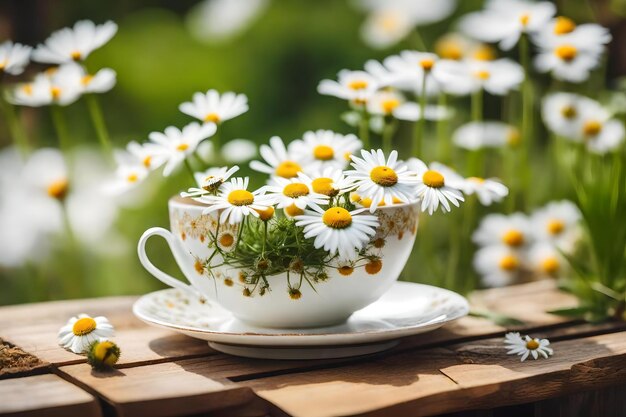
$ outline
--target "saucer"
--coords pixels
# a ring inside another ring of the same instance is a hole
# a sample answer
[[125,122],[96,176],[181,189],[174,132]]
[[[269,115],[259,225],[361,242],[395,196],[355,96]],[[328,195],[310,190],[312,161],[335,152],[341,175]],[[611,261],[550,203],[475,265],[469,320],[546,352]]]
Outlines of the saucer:
[[379,300],[356,312],[345,323],[333,326],[316,328],[278,329],[255,327],[235,319],[231,313],[216,304],[177,289],[168,289],[154,292],[143,296],[134,303],[133,312],[138,318],[150,325],[166,328],[199,339],[206,340],[213,349],[237,356],[271,359],[321,359],[347,357],[376,353],[396,346],[401,338],[434,330],[469,313],[469,305],[465,298],[451,291],[432,286],[406,282],[397,282]]

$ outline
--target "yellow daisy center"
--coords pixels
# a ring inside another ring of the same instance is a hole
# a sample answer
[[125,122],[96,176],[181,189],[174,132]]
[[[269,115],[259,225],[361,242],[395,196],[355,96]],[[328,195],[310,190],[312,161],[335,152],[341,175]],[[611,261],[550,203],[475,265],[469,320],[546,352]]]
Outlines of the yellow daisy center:
[[313,153],[313,154],[316,159],[325,161],[330,160],[334,158],[334,150],[331,146],[323,145],[319,145],[314,148]]
[[258,210],[256,210],[259,215],[259,218],[263,221],[267,221],[273,217],[275,211],[274,207],[270,206],[263,210],[256,209]]
[[526,13],[524,14],[522,14],[519,19],[520,19],[520,23],[524,26],[527,26],[530,20],[530,15]]
[[352,274],[355,268],[350,265],[344,265],[337,268],[339,273],[344,276],[348,276]]
[[196,260],[194,264],[194,268],[197,273],[201,275],[204,273],[204,266],[200,260]]
[[435,64],[435,62],[434,60],[430,58],[427,58],[420,61],[420,66],[426,71],[428,71],[432,69]]
[[532,339],[527,342],[526,343],[526,348],[530,350],[535,350],[539,348],[539,343],[534,339]]
[[600,122],[593,120],[589,121],[587,121],[583,126],[583,132],[585,136],[594,136],[598,135],[601,131],[602,129],[602,125]]
[[557,219],[553,219],[548,222],[547,227],[548,232],[552,235],[557,235],[561,233],[564,230],[565,226],[563,221]]
[[445,180],[443,175],[437,171],[431,170],[427,170],[423,175],[422,179],[424,184],[429,187],[434,188],[442,188],[445,184]]
[[354,80],[348,83],[348,87],[353,90],[362,90],[367,88],[368,86],[368,82],[364,80]]
[[304,210],[303,210],[299,208],[294,204],[292,204],[284,209],[284,211],[288,216],[293,217],[301,215],[304,213]]
[[338,194],[338,190],[333,187],[333,181],[331,178],[321,177],[322,178],[317,178],[312,181],[311,185],[314,192],[320,194],[332,197]]
[[182,143],[176,146],[176,150],[183,152],[189,148],[189,144],[185,143]]
[[375,259],[370,261],[365,265],[365,269],[368,274],[373,275],[374,275],[381,271],[382,267],[382,261],[379,259]]
[[240,206],[249,205],[254,202],[254,195],[250,192],[246,190],[234,190],[229,193],[227,199],[229,203],[236,206]]
[[291,183],[284,187],[283,192],[284,195],[291,198],[296,198],[310,194],[309,188],[305,184],[301,183]]
[[506,245],[514,247],[518,247],[524,244],[524,237],[523,233],[515,229],[510,229],[502,236],[502,240]]
[[396,173],[392,168],[385,166],[378,166],[371,170],[370,175],[371,180],[377,184],[381,186],[386,187],[394,186],[398,181],[398,177]]
[[50,93],[53,99],[57,99],[61,96],[62,90],[58,87],[54,86],[50,88]]
[[435,51],[439,57],[444,59],[459,60],[463,57],[463,51],[461,46],[456,42],[452,40],[444,40],[439,40],[435,46]]
[[216,113],[213,112],[208,114],[204,117],[204,121],[207,122],[219,123],[221,119],[220,120],[220,116]]
[[343,156],[346,161],[350,161],[351,159],[352,153],[348,151],[346,151]]
[[555,48],[554,52],[557,57],[567,62],[571,61],[576,58],[578,52],[576,47],[568,44],[564,44],[559,46]]
[[541,266],[542,270],[546,273],[550,275],[555,275],[558,271],[560,266],[559,263],[558,259],[554,257],[548,257],[542,261]]
[[576,117],[577,115],[577,110],[574,106],[570,105],[565,105],[561,110],[561,114],[564,118],[568,119],[572,119]]
[[117,362],[118,358],[117,354],[115,353],[114,346],[115,346],[113,342],[106,340],[96,344],[94,348],[93,354],[95,358],[101,361],[105,364],[111,366]]
[[391,99],[384,100],[381,102],[381,106],[385,114],[390,114],[400,105],[400,101],[399,100],[395,98],[391,98]]
[[5,68],[7,64],[7,60],[2,60],[4,61],[0,61],[0,71],[4,70],[4,68]]
[[297,176],[297,175],[302,169],[300,165],[294,162],[290,161],[284,161],[277,166],[275,171],[276,175],[285,178],[293,178]]
[[468,180],[467,181],[473,182],[479,184],[483,184],[485,181],[485,179],[478,177],[470,177],[466,179]]
[[132,173],[128,175],[127,178],[126,178],[129,183],[134,183],[138,181],[138,175],[134,173]]
[[59,179],[49,184],[47,188],[47,192],[49,196],[60,200],[64,198],[68,191],[69,185],[67,179]]
[[33,89],[32,84],[26,84],[21,87],[21,88],[23,92],[27,95],[32,95],[33,91]]
[[474,59],[482,61],[491,61],[495,59],[496,55],[494,49],[487,45],[481,45],[474,51],[473,56]]
[[323,223],[327,226],[334,229],[344,229],[350,226],[352,222],[352,217],[350,213],[345,209],[341,207],[333,207],[326,210],[323,215],[322,218]]
[[561,35],[573,32],[577,25],[569,18],[562,16],[558,16],[556,20],[554,27],[554,34]]
[[486,80],[490,78],[490,72],[485,70],[480,70],[482,71],[477,71],[474,73],[476,77],[482,80]]
[[399,25],[399,21],[398,17],[396,13],[388,12],[390,13],[385,13],[377,20],[380,26],[384,31],[389,33],[393,33],[398,26]]
[[70,55],[73,60],[80,60],[82,56],[81,52],[77,51],[73,51]]
[[515,256],[511,255],[506,255],[500,260],[499,265],[501,269],[508,271],[512,271],[517,269],[519,265],[519,261],[518,260]]
[[225,233],[221,235],[219,239],[219,243],[222,247],[226,247],[227,248],[232,246],[234,242],[234,236],[229,233]]
[[78,336],[82,336],[90,333],[96,329],[96,322],[93,318],[89,317],[84,317],[77,320],[74,324],[72,328],[74,335]]
[[147,168],[149,168],[151,165],[152,160],[152,156],[146,156],[142,161],[143,165]]
[[94,76],[89,74],[84,76],[81,79],[81,83],[85,86],[86,86],[93,80]]

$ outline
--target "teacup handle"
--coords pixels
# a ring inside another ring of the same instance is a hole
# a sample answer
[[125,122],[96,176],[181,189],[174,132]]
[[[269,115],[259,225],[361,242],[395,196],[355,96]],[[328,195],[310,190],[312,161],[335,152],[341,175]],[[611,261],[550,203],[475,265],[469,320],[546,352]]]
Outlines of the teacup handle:
[[138,241],[138,253],[139,259],[144,268],[151,274],[165,284],[177,289],[195,294],[199,294],[195,288],[173,277],[159,269],[150,261],[146,253],[145,245],[148,239],[153,236],[159,236],[165,239],[169,247],[177,262],[180,262],[178,254],[179,248],[174,236],[169,230],[159,227],[154,227],[145,231]]

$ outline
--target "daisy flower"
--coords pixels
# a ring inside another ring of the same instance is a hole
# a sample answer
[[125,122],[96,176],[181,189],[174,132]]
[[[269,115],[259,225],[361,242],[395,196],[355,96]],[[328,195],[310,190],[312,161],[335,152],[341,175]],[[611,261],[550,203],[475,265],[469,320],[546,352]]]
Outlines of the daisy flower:
[[245,139],[232,139],[221,146],[221,153],[224,160],[230,163],[241,163],[249,161],[257,155],[257,145],[252,141]]
[[585,109],[601,108],[601,104],[594,100],[577,94],[561,92],[547,94],[542,101],[542,107],[541,111],[543,120],[546,125],[553,133],[571,140],[580,137],[580,127],[582,123],[581,118]]
[[518,129],[505,123],[496,121],[485,121],[483,122],[470,122],[461,126],[453,133],[452,138],[454,144],[459,147],[468,150],[476,150],[489,147],[496,148],[500,148],[506,145],[516,145],[520,139],[520,134]]
[[374,76],[367,72],[363,71],[355,71],[343,70],[338,73],[338,81],[325,79],[320,82],[317,89],[320,94],[324,95],[328,95],[347,100],[356,105],[364,105],[379,88],[379,82]]
[[290,153],[303,166],[307,167],[307,170],[314,171],[330,167],[341,169],[345,168],[350,159],[350,156],[362,148],[362,143],[355,135],[351,134],[345,135],[328,130],[306,131],[301,140],[295,140],[290,145]]
[[22,172],[23,178],[29,185],[35,188],[38,192],[58,201],[63,201],[68,195],[70,188],[70,182],[68,168],[62,153],[58,149],[52,148],[44,148],[36,151],[27,161]]
[[261,145],[260,150],[260,156],[264,159],[265,163],[256,160],[250,162],[250,168],[256,171],[275,176],[285,178],[295,178],[302,169],[299,161],[292,156],[291,147],[289,153],[280,137],[275,136],[270,138],[269,145]]
[[0,46],[0,74],[5,73],[13,75],[18,75],[22,73],[29,62],[32,48],[18,43],[14,43],[11,41],[4,41]]
[[33,81],[29,83],[19,84],[9,96],[9,101],[13,104],[32,107],[37,107],[54,104],[65,106],[69,105],[78,100],[83,92],[85,87],[82,82],[82,69],[77,65],[72,63],[63,65],[50,71],[36,75]]
[[189,188],[188,192],[181,193],[181,197],[193,197],[207,194],[208,193],[214,194],[219,188],[225,182],[235,173],[240,169],[237,165],[230,168],[226,167],[216,168],[218,167],[210,168],[203,172],[198,172],[194,173],[194,177],[199,188]]
[[536,360],[541,356],[546,359],[554,353],[552,348],[549,347],[550,343],[548,339],[544,339],[532,338],[527,335],[523,337],[517,332],[510,332],[505,335],[504,344],[508,350],[507,354],[521,356],[521,362],[525,361],[530,355]]
[[313,191],[306,181],[306,176],[304,181],[299,178],[288,179],[276,177],[273,185],[266,186],[266,195],[268,203],[275,206],[279,209],[285,209],[289,207],[295,207],[302,211],[308,207],[315,208],[321,205],[328,205],[329,196],[317,193]]
[[256,190],[252,192],[248,191],[249,177],[242,178],[231,178],[230,181],[224,183],[219,187],[218,196],[210,195],[193,198],[199,202],[210,206],[203,210],[203,214],[208,214],[222,209],[219,220],[222,224],[227,221],[231,224],[237,224],[242,222],[245,216],[252,215],[256,217],[260,217],[258,211],[263,211],[270,205],[267,201],[267,197],[263,195],[263,189]]
[[90,53],[104,45],[114,36],[117,31],[117,26],[113,21],[108,21],[101,25],[95,25],[91,20],[82,20],[75,23],[74,28],[64,28],[54,32],[46,40],[44,44],[40,44],[33,52],[32,57],[33,61],[55,64],[61,64],[73,61],[78,61],[85,60]]
[[533,37],[534,42],[541,47],[555,46],[561,44],[567,44],[574,45],[578,51],[596,54],[600,54],[605,50],[605,46],[611,41],[612,37],[608,29],[596,24],[590,23],[577,26],[570,18],[560,16],[555,19],[551,20],[547,26]]
[[514,213],[510,215],[496,214],[490,214],[484,217],[477,228],[472,237],[473,242],[480,246],[503,245],[513,250],[521,249],[528,245],[532,241],[531,226],[527,217],[521,213]]
[[467,14],[459,21],[459,27],[463,33],[478,40],[491,43],[499,42],[499,46],[504,50],[512,49],[523,34],[532,34],[536,33],[545,27],[556,12],[555,4],[548,2],[537,2],[525,0],[487,0],[484,10]]
[[161,146],[160,152],[168,157],[163,173],[164,176],[169,176],[185,159],[189,155],[194,152],[201,141],[213,135],[216,131],[216,125],[212,123],[201,124],[194,122],[187,125],[181,130],[176,127],[172,126],[166,128],[163,133],[159,132],[153,132],[149,134],[150,140],[155,144]]
[[531,247],[528,252],[528,263],[531,269],[540,277],[553,278],[557,278],[562,275],[563,267],[565,264],[563,258],[559,252],[554,246],[547,242],[539,242]]
[[400,120],[413,121],[421,120],[423,118],[430,121],[449,120],[454,114],[454,110],[447,106],[427,104],[424,109],[424,115],[422,118],[422,111],[421,106],[414,102],[408,102],[401,105],[394,110],[393,115],[396,118]]
[[379,225],[378,219],[375,215],[361,214],[365,209],[360,209],[349,211],[341,207],[331,207],[325,210],[318,207],[313,207],[314,211],[310,211],[305,214],[296,217],[296,225],[304,228],[304,238],[315,238],[314,245],[317,249],[322,247],[331,255],[337,255],[344,260],[351,260],[356,258],[359,252],[369,241],[372,236],[376,233],[376,229]]
[[415,200],[417,180],[414,174],[410,172],[405,164],[397,161],[397,151],[392,151],[386,160],[382,149],[369,151],[361,150],[361,158],[352,155],[352,165],[356,170],[346,171],[346,177],[354,183],[360,196],[364,198],[370,198],[373,202],[370,208],[370,212],[374,212],[381,202],[390,205],[397,201],[407,202]]
[[[115,180],[111,183],[105,186],[105,192],[113,194],[122,194],[129,190],[134,188],[143,182],[147,177],[150,171],[143,161],[135,154],[129,151],[115,150],[114,157],[117,167],[115,173]],[[136,142],[131,142],[131,144],[138,145]]]
[[[438,83],[431,73],[436,66],[439,57],[433,53],[410,51],[405,50],[398,55],[394,55],[386,58],[383,62],[384,66],[393,74],[394,86],[401,89],[415,92],[418,95],[426,94],[428,96],[436,96],[439,92]],[[425,91],[422,91],[422,86],[425,81]]]
[[596,51],[582,49],[572,41],[563,39],[559,39],[553,42],[546,42],[539,45],[539,51],[534,60],[535,67],[539,72],[550,73],[556,79],[575,83],[579,83],[588,79],[591,71],[599,66],[601,54]]
[[322,170],[314,171],[309,171],[310,175],[303,173],[299,173],[298,176],[301,181],[307,184],[314,193],[325,195],[331,198],[349,191],[354,188],[354,184],[350,180],[346,178],[342,170],[331,167],[327,167]]
[[101,69],[94,74],[89,74],[82,66],[76,65],[78,69],[77,76],[80,76],[80,83],[83,89],[83,93],[103,93],[111,90],[116,85],[116,73],[114,70],[107,68]]
[[537,240],[548,242],[566,252],[571,252],[574,248],[581,236],[580,222],[582,218],[582,214],[575,204],[566,200],[561,201],[554,201],[535,211],[531,217],[532,232]]
[[507,187],[496,179],[487,179],[476,177],[468,177],[463,183],[462,191],[467,195],[475,194],[480,202],[484,206],[489,206],[494,202],[499,203],[508,195],[509,191]]
[[58,333],[59,345],[75,353],[80,354],[87,353],[89,346],[102,338],[107,338],[113,336],[114,332],[114,328],[105,317],[101,316],[93,318],[85,314],[81,314],[71,318],[66,325],[61,328]]
[[524,261],[519,253],[506,246],[496,245],[482,248],[476,251],[474,257],[473,264],[476,271],[481,277],[481,282],[488,287],[499,287],[511,284],[516,281],[520,274]]
[[198,92],[194,94],[191,102],[184,102],[179,106],[179,110],[184,113],[205,122],[212,122],[218,124],[238,116],[248,111],[247,95],[241,94],[237,94],[232,92],[228,92],[221,94],[213,88],[204,93]]
[[205,0],[192,7],[188,14],[186,19],[187,27],[191,33],[197,40],[208,43],[213,43],[224,42],[238,35],[251,25],[262,13],[266,9],[269,4],[269,0]]
[[625,135],[624,123],[611,117],[611,114],[604,108],[590,103],[582,105],[579,127],[579,133],[575,140],[584,142],[587,149],[591,152],[599,154],[604,154],[614,150],[623,143]]
[[491,61],[470,60],[466,61],[440,60],[433,70],[433,76],[439,83],[443,90],[451,94],[460,95],[467,95],[482,89],[494,95],[505,95],[510,91],[517,88],[524,79],[524,72],[521,65],[509,59],[504,58]]
[[431,216],[440,206],[443,211],[451,212],[450,202],[458,208],[460,202],[465,201],[460,190],[463,185],[463,178],[451,169],[439,163],[433,163],[428,166],[422,161],[416,158],[411,158],[407,163],[411,169],[416,173],[417,184],[416,194],[421,200],[421,208],[422,212],[428,211]]
[[434,46],[435,53],[442,59],[461,61],[459,60],[471,60],[488,61],[495,60],[497,56],[495,49],[487,44],[481,43],[467,37],[459,33],[448,33],[437,40]]

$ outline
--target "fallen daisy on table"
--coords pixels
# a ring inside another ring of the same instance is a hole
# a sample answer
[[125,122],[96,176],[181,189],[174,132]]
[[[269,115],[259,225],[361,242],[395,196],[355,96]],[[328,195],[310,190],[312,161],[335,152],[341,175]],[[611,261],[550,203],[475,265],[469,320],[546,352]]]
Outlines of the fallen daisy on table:
[[71,318],[59,331],[58,336],[59,344],[65,348],[70,350],[75,353],[80,354],[87,353],[91,344],[103,338],[111,337],[114,333],[114,328],[105,316],[91,317],[86,314],[80,314]]
[[504,343],[508,350],[507,354],[512,355],[514,354],[520,356],[522,362],[526,360],[531,355],[536,361],[540,356],[547,359],[548,357],[553,355],[553,349],[549,347],[550,343],[548,339],[544,339],[532,338],[526,334],[523,338],[518,332],[510,332],[505,335]]

